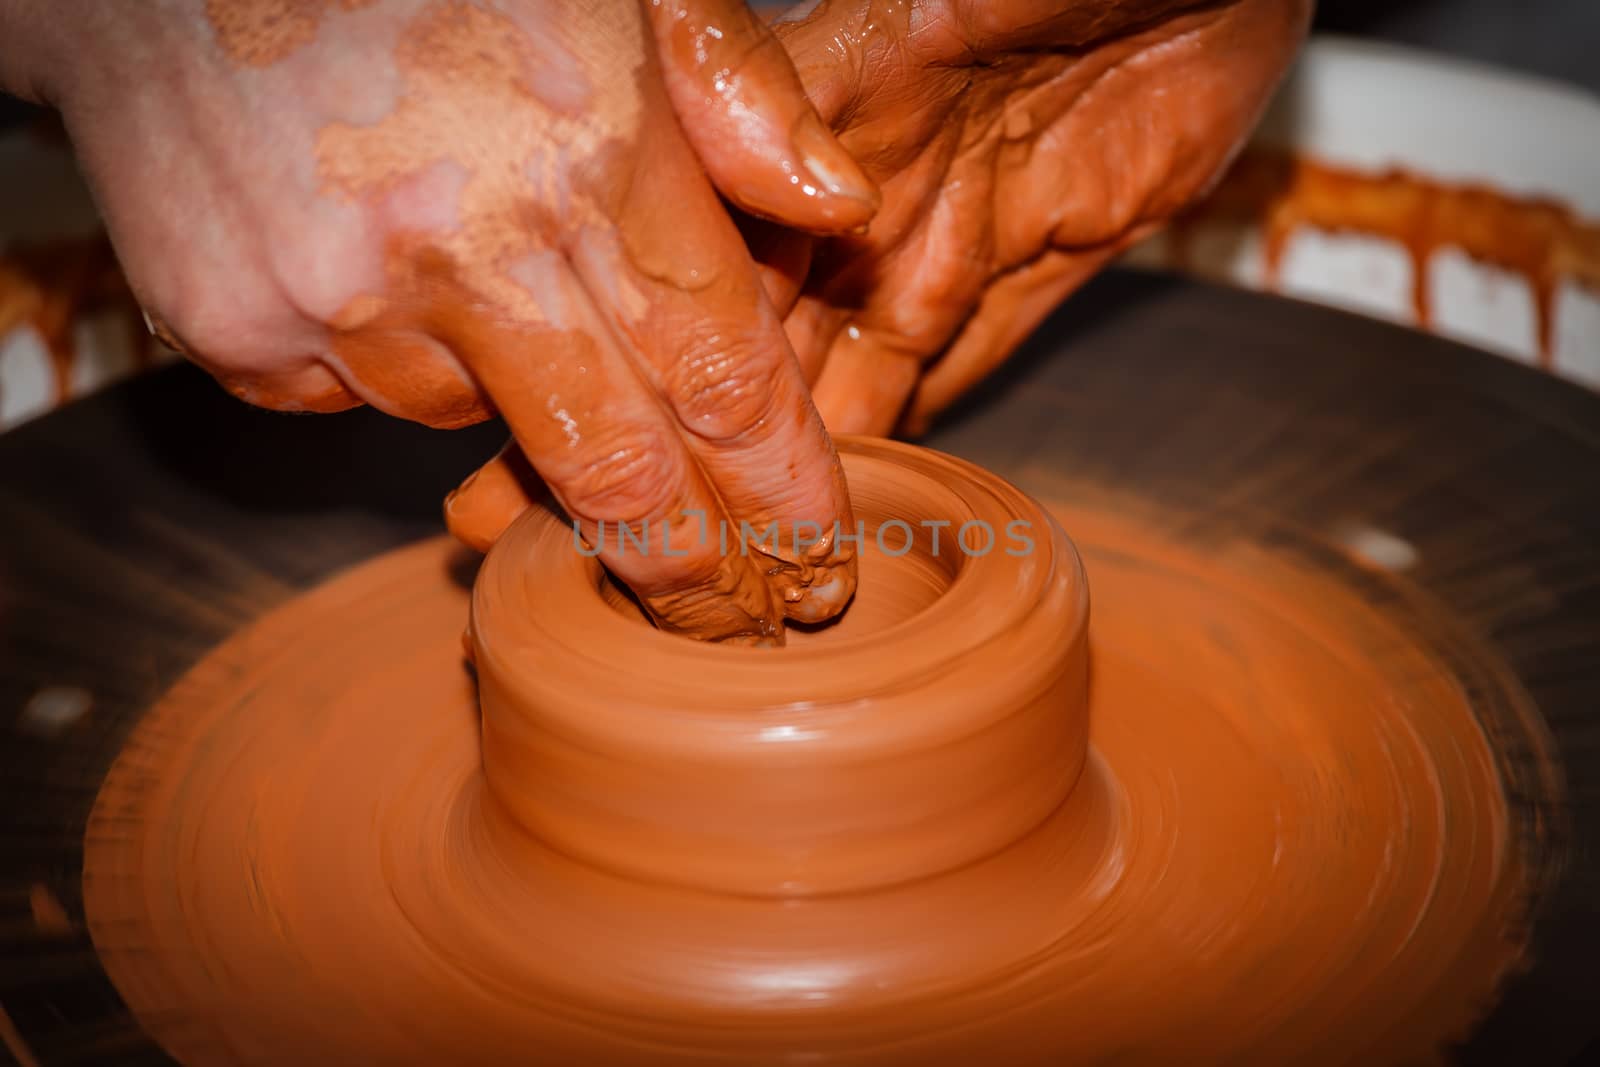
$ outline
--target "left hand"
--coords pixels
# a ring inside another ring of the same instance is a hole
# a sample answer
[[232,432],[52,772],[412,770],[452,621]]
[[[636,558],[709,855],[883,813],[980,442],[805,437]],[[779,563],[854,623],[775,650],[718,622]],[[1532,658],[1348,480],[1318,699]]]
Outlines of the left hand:
[[1229,0],[1199,5],[1178,0],[828,0],[801,20],[774,25],[818,109],[883,193],[883,205],[865,235],[818,239],[756,223],[746,228],[753,252],[767,264],[766,287],[787,313],[785,326],[830,432],[915,432],[1000,363],[1060,301],[1118,254],[1210,189],[1247,137],[1303,38],[1311,8],[1310,0]]

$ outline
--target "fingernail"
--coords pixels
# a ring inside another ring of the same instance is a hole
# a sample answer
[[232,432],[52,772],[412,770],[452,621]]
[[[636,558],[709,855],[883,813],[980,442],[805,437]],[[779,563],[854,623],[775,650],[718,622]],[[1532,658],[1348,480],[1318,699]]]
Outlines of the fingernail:
[[812,569],[810,584],[806,585],[799,600],[784,605],[784,614],[798,622],[825,622],[843,611],[856,593],[856,569],[852,558]]
[[768,578],[780,596],[785,618],[808,623],[823,622],[841,613],[853,597],[856,589],[857,573],[854,552],[842,553],[832,546],[819,543],[799,561],[792,562]]
[[827,129],[815,113],[807,109],[797,124],[792,136],[793,143],[800,155],[802,165],[821,188],[829,194],[861,202],[875,212],[881,201],[878,189]]
[[852,576],[843,568],[828,568],[824,577],[803,588],[799,599],[785,605],[787,618],[806,623],[820,623],[839,615],[848,604],[855,590],[855,583]]

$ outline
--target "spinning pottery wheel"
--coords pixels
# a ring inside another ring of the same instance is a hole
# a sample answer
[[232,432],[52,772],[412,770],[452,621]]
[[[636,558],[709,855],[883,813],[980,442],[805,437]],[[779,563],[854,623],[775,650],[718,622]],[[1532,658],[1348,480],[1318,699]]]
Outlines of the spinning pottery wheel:
[[[1083,552],[1091,586],[1116,624],[1117,553],[1129,528],[1220,557],[1222,544],[1252,546],[1244,570],[1265,574],[1280,556],[1313,563],[1328,599],[1380,608],[1403,644],[1409,622],[1480,722],[1504,802],[1505,841],[1471,855],[1517,854],[1517,893],[1503,911],[1527,945],[1456,1055],[1486,1062],[1569,1062],[1596,1041],[1600,811],[1594,785],[1600,705],[1600,399],[1491,357],[1332,311],[1149,276],[1111,274],[1078,295],[1004,372],[925,442],[1001,475],[1052,506]],[[107,911],[83,870],[143,834],[136,788],[124,807],[96,801],[113,763],[124,770],[172,740],[150,709],[214,647],[335,573],[438,531],[439,499],[498,442],[497,429],[433,433],[364,412],[305,420],[245,410],[193,371],[174,368],[85,401],[0,438],[0,614],[7,801],[0,847],[7,939],[0,994],[7,1045],[19,1062],[159,1061],[169,1053],[248,1056],[249,1049],[205,1036],[205,1012],[147,984],[146,958],[166,950],[133,915]],[[1151,1008],[1204,1018],[1207,1001],[1234,996],[1225,966],[1218,985]],[[1471,873],[1444,867],[1429,901],[1449,896]],[[1138,516],[1138,526],[1093,525],[1090,513]],[[1013,902],[973,899],[970,908],[1018,911]],[[251,880],[245,863],[215,891]],[[802,1031],[789,1047],[825,1050]],[[1445,859],[1462,853],[1460,838],[1446,835]],[[241,925],[271,913],[242,910]]]

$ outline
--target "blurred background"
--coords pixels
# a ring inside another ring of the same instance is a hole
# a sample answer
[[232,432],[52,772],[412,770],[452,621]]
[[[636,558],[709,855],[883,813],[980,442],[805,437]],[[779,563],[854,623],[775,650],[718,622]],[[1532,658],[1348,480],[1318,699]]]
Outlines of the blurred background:
[[1579,85],[1600,93],[1600,65],[1594,55],[1600,40],[1600,4],[1592,0],[1322,0],[1315,20],[1318,31],[1372,38],[1427,49]]

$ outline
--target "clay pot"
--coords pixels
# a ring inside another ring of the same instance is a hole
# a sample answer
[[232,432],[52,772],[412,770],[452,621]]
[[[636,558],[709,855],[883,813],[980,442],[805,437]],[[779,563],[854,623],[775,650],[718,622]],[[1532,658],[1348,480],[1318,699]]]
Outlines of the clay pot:
[[813,895],[878,888],[951,869],[997,852],[1038,826],[1068,796],[1083,769],[1087,742],[1087,589],[1080,558],[1056,522],[1036,503],[997,477],[948,456],[900,444],[848,437],[837,441],[861,529],[859,594],[839,621],[811,630],[791,630],[786,649],[750,649],[698,643],[654,630],[575,542],[572,528],[550,511],[534,508],[508,531],[487,558],[473,594],[471,632],[480,685],[483,762],[490,794],[523,828],[564,853],[632,878],[742,895]]
[[[860,597],[836,626],[796,632],[785,650],[706,646],[653,630],[548,511],[522,519],[485,561],[471,603],[479,686],[462,669],[458,625],[467,599],[441,540],[372,561],[274,612],[208,656],[149,714],[105,781],[85,838],[85,906],[98,953],[142,1024],[181,1062],[212,1062],[230,1052],[268,1062],[671,1063],[1423,1062],[1476,1018],[1524,947],[1524,863],[1490,747],[1492,728],[1536,721],[1476,644],[1447,642],[1397,597],[1382,607],[1277,545],[1173,542],[1170,524],[1093,507],[1064,510],[1102,590],[1087,694],[1086,592],[1076,550],[1028,497],[964,463],[902,446],[846,440],[841,447],[863,533]],[[950,520],[935,552],[928,521]]]

